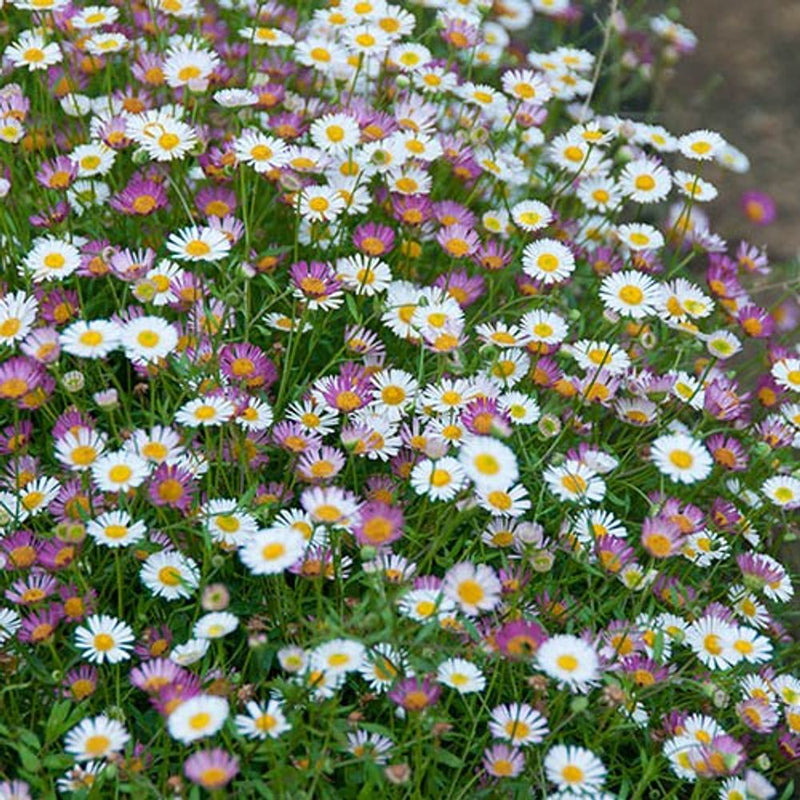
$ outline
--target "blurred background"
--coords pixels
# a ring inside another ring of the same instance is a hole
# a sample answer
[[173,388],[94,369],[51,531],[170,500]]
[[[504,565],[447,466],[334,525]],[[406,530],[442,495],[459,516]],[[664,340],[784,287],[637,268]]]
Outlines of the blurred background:
[[[702,127],[716,130],[751,159],[750,172],[740,176],[726,171],[714,177],[721,194],[711,205],[712,229],[733,241],[744,237],[755,244],[767,244],[772,262],[796,258],[800,252],[800,2],[793,0],[696,0],[680,3],[682,22],[695,32],[699,40],[696,51],[680,61],[666,93],[664,122],[675,134]],[[741,194],[751,189],[770,193],[777,205],[777,219],[768,227],[758,227],[746,219],[741,207]],[[800,269],[796,264],[787,268],[797,273]]]

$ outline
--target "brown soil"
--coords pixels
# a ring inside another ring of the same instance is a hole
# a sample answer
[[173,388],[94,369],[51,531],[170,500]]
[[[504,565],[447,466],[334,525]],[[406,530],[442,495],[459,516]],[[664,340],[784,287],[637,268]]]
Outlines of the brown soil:
[[[800,251],[800,3],[790,0],[695,0],[681,3],[683,22],[697,34],[699,42],[696,52],[679,63],[667,93],[665,124],[676,133],[704,127],[716,130],[750,157],[751,170],[742,176],[727,172],[713,179],[721,193],[710,207],[714,229],[730,240],[745,238],[756,244],[768,244],[772,261],[794,258]],[[758,228],[744,217],[739,203],[743,190],[759,189],[772,195],[778,207],[778,217],[770,227]]]

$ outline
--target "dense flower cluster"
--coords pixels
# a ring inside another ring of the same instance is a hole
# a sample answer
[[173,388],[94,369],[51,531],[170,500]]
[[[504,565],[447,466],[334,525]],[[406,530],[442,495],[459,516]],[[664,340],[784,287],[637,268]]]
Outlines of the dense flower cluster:
[[[800,352],[790,344],[798,310],[786,301],[763,307],[750,296],[770,267],[765,251],[746,242],[731,246],[713,231],[701,205],[714,199],[717,170],[746,171],[748,159],[713,130],[676,135],[631,110],[668,64],[696,46],[693,33],[670,18],[605,17],[605,4],[544,0],[298,3],[179,0],[83,5],[76,0],[13,0],[6,4],[0,96],[2,291],[0,298],[0,672],[0,798],[90,796],[199,797],[200,788],[245,797],[618,797],[770,798],[800,753],[800,676],[782,610],[794,591],[780,552],[800,503]],[[746,209],[758,223],[767,217],[754,194]]]

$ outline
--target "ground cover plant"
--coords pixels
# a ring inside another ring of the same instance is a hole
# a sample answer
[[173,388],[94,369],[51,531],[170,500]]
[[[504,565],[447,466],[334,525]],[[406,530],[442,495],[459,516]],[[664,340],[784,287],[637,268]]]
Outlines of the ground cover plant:
[[[800,501],[800,356],[790,334],[798,318],[790,281],[768,307],[752,298],[771,270],[768,255],[754,243],[723,241],[704,212],[720,169],[747,170],[747,158],[715,131],[669,132],[648,109],[651,88],[696,41],[674,18],[610,4],[544,0],[300,3],[176,0],[91,5],[63,0],[15,0],[1,6],[0,158],[0,348],[0,798],[88,797],[439,798],[789,798],[800,745],[798,650],[790,637],[792,576],[781,560]],[[756,192],[745,198],[750,220],[769,222],[770,200]]]

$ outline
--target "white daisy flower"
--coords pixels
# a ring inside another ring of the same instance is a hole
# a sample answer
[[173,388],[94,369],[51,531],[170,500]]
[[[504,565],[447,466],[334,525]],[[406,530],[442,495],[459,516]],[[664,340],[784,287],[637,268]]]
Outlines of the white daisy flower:
[[64,351],[81,358],[104,358],[120,346],[121,340],[121,332],[118,323],[99,319],[91,321],[78,320],[67,327],[59,335],[60,344]]
[[223,259],[229,252],[231,248],[231,242],[224,232],[216,228],[191,226],[170,235],[167,242],[167,248],[174,257],[180,260],[192,262],[203,261],[215,262]]
[[102,614],[89,616],[83,625],[75,631],[75,644],[85,659],[93,663],[101,664],[107,662],[114,664],[127,660],[131,657],[130,651],[133,647],[134,637],[133,631],[127,623],[114,617]]
[[546,285],[559,282],[567,278],[575,270],[575,258],[571,250],[562,242],[552,239],[543,239],[529,243],[524,249],[522,259],[523,269],[526,274],[542,282]]
[[149,555],[145,561],[140,571],[140,578],[142,582],[153,595],[170,601],[186,597],[190,597],[199,584],[200,573],[197,564],[190,558],[177,551],[171,550],[161,550]]
[[622,171],[618,179],[618,185],[621,191],[637,203],[652,203],[659,202],[667,197],[672,186],[672,179],[669,171],[663,165],[646,158],[641,158],[628,163]]
[[233,613],[223,611],[208,613],[199,618],[193,627],[193,637],[203,639],[216,639],[221,638],[236,630],[239,624],[239,620]]
[[199,661],[204,657],[210,646],[210,640],[206,639],[191,639],[186,642],[174,647],[169,656],[171,661],[181,666],[188,666]]
[[38,307],[38,302],[34,296],[28,295],[23,291],[9,292],[0,299],[0,343],[10,345],[26,336],[31,330],[36,319]]
[[515,482],[519,476],[516,457],[514,453],[508,446],[493,438],[482,436],[475,436],[466,441],[462,446],[459,452],[458,459],[465,473],[479,488],[489,490],[496,488],[503,489]]
[[428,495],[433,501],[442,500],[447,501],[456,496],[466,486],[467,476],[458,460],[451,457],[446,457],[436,460],[424,459],[415,464],[411,471],[410,480],[411,485],[416,493]]
[[525,703],[511,703],[498,706],[493,709],[488,726],[491,734],[496,738],[505,740],[516,746],[522,746],[541,743],[549,732],[547,721],[543,715]]
[[93,479],[98,488],[104,492],[125,492],[142,484],[150,474],[150,465],[143,459],[134,453],[123,451],[101,455],[90,465]]
[[645,223],[631,223],[618,226],[616,230],[617,235],[620,241],[632,251],[655,250],[660,249],[664,244],[664,237],[657,229],[652,226]]
[[545,471],[543,477],[551,491],[562,500],[583,503],[599,502],[605,495],[605,483],[595,470],[579,461],[571,459],[561,466],[550,465]]
[[181,703],[169,716],[167,720],[167,729],[172,738],[184,744],[189,744],[195,741],[215,734],[222,728],[229,714],[229,703],[223,698],[215,695],[199,694]]
[[270,171],[287,163],[290,155],[286,144],[281,140],[254,130],[245,130],[234,142],[234,152],[238,161],[252,167],[257,173],[262,174]]
[[89,521],[87,525],[87,534],[99,544],[113,549],[130,545],[143,540],[146,534],[146,527],[140,519],[134,523],[126,510],[113,510],[104,513]]
[[445,574],[441,589],[445,597],[453,601],[464,614],[471,617],[478,616],[481,612],[490,611],[500,603],[500,597],[502,586],[497,576],[492,568],[484,564],[473,564],[469,562],[460,562],[449,569]]
[[232,419],[235,410],[233,404],[225,398],[216,396],[206,396],[191,400],[179,409],[175,416],[175,420],[177,424],[193,427],[205,427],[221,425]]
[[626,270],[613,273],[603,279],[600,289],[600,297],[605,307],[621,315],[639,319],[653,315],[656,309],[656,305],[660,297],[660,290],[658,284],[646,275],[632,270]]
[[788,509],[794,509],[800,506],[800,479],[787,475],[778,475],[768,478],[762,485],[761,490],[764,495],[776,506]]
[[178,334],[174,326],[161,317],[145,315],[133,318],[122,327],[120,341],[126,355],[133,363],[144,364],[162,359],[173,353],[178,342]]
[[278,701],[270,698],[266,705],[250,700],[245,707],[247,713],[236,715],[234,723],[238,733],[246,738],[264,740],[268,738],[276,739],[291,728]]
[[553,216],[551,211],[548,206],[539,201],[533,200],[528,200],[519,202],[511,208],[511,218],[516,225],[526,232],[533,232],[548,226],[553,221]]
[[262,531],[250,538],[239,550],[239,556],[244,565],[255,575],[265,575],[281,573],[302,558],[306,548],[306,540],[300,532],[291,528],[286,528],[279,531]]
[[573,692],[584,692],[598,681],[600,674],[600,664],[598,655],[594,648],[582,639],[572,635],[565,634],[552,636],[540,645],[536,654],[536,666],[562,686]]
[[708,130],[699,130],[679,137],[678,147],[681,154],[687,158],[694,160],[706,161],[714,159],[726,143],[718,133]]
[[366,648],[361,642],[350,639],[339,638],[324,643],[313,650],[310,655],[310,666],[312,670],[319,670],[335,675],[360,670],[366,656]]
[[713,465],[713,460],[703,444],[685,433],[664,434],[653,441],[651,448],[651,458],[661,473],[677,482],[689,484],[705,479],[711,472]]
[[790,391],[800,392],[800,358],[782,358],[772,365],[771,372],[772,375],[780,386]]
[[34,283],[38,283],[47,280],[62,280],[72,274],[79,267],[81,259],[79,251],[72,243],[50,236],[45,236],[35,240],[31,249],[23,262],[23,273],[29,272]]
[[597,797],[605,781],[607,771],[598,757],[588,749],[569,745],[556,745],[549,750],[544,760],[544,767],[548,780],[556,785],[559,790],[572,792],[577,796]]
[[103,714],[93,718],[86,718],[68,732],[65,738],[64,750],[80,762],[106,758],[112,754],[121,752],[131,737],[119,721],[110,718]]
[[17,40],[3,51],[3,57],[9,60],[14,67],[27,67],[29,71],[44,70],[55,64],[59,63],[62,59],[61,51],[57,43],[47,43],[45,39],[41,34],[31,30],[27,30],[22,32]]
[[440,664],[437,669],[436,678],[440,683],[456,690],[461,694],[466,694],[483,691],[486,685],[486,680],[481,670],[473,662],[458,657],[448,659]]

